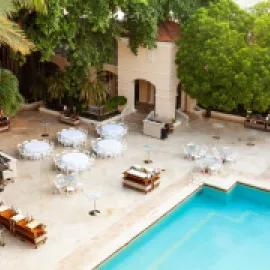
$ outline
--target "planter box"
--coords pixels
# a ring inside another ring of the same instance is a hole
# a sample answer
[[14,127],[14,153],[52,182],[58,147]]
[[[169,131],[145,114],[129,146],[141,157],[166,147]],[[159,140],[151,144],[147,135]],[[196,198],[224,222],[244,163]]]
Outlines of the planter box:
[[165,129],[165,123],[159,123],[158,123],[147,119],[143,120],[143,133],[148,136],[154,137],[160,139],[161,139],[161,131],[164,127]]
[[0,121],[0,132],[7,131],[10,129],[10,123],[9,119],[4,120]]
[[63,124],[64,123],[71,125],[76,126],[80,124],[80,119],[76,117],[77,118],[66,116],[63,114],[61,114],[60,116],[60,120]]

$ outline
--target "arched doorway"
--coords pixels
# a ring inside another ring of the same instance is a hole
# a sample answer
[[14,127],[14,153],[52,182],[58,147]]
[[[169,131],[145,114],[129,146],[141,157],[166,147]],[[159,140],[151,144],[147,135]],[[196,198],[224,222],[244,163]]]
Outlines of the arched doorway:
[[185,93],[183,89],[183,84],[182,86],[181,82],[177,85],[177,89],[176,106],[176,110],[179,109],[183,110],[181,111],[186,111],[187,109],[187,95]]
[[134,106],[137,111],[142,112],[149,113],[154,110],[155,110],[155,86],[148,81],[141,79],[137,79],[134,83]]

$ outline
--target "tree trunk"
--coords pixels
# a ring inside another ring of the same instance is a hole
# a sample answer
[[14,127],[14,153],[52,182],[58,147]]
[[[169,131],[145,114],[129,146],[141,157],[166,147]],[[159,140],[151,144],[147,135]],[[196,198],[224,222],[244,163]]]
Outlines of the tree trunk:
[[206,111],[205,117],[208,118],[212,117],[211,116],[211,109],[207,108]]

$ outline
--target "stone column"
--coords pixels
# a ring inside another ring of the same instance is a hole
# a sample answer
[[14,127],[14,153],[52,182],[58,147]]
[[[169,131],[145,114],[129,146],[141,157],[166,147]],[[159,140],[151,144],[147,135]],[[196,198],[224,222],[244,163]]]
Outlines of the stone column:
[[128,82],[123,81],[119,81],[118,84],[118,96],[125,96],[127,99],[127,105],[129,109],[130,113],[135,111],[135,83],[134,81]]
[[169,120],[173,119],[175,118],[175,114],[176,94],[176,90],[168,90],[156,89],[155,111],[155,112],[159,117],[168,119]]
[[155,86],[154,86],[151,84],[149,101],[148,103],[152,105],[155,103]]
[[187,96],[187,100],[186,109],[187,112],[191,112],[194,111],[194,108],[197,104],[197,100],[195,99],[193,99],[189,96]]

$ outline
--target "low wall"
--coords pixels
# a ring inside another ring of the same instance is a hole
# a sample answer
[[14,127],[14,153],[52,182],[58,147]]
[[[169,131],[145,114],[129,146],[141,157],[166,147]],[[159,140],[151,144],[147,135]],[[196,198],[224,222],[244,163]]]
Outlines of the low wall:
[[29,103],[25,103],[20,107],[19,111],[24,111],[33,110],[37,110],[42,106],[43,102],[42,101],[38,101],[36,102]]
[[[211,118],[219,119],[221,120],[234,122],[239,123],[244,123],[245,117],[235,115],[231,114],[228,114],[216,111],[211,111]],[[206,111],[205,109],[201,109],[203,117],[204,116],[206,115]],[[196,114],[195,112],[194,114]]]
[[[83,117],[79,117],[81,123],[92,125],[105,124],[109,122],[116,121],[120,120],[121,118],[121,114],[120,114],[118,115],[117,115],[108,119],[101,121],[94,120]],[[60,117],[60,112],[49,109],[44,107],[40,107],[39,110],[40,112],[52,115],[58,117]]]
[[240,123],[244,123],[245,117],[238,116],[230,114],[227,114],[215,111],[211,111],[211,117],[213,118],[220,119],[222,120],[235,122]]

